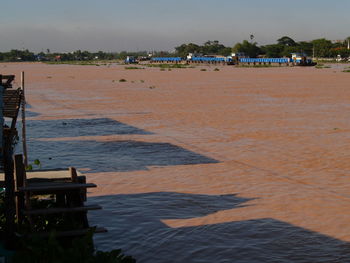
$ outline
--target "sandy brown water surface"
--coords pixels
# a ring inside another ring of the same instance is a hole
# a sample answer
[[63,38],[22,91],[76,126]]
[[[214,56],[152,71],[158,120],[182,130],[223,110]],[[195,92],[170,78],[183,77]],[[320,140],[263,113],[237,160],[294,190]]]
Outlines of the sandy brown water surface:
[[4,74],[16,73],[19,83],[19,71],[25,70],[27,100],[30,105],[28,130],[32,129],[30,149],[31,158],[40,157],[44,167],[75,165],[85,172],[89,181],[99,186],[90,192],[89,202],[102,204],[105,210],[90,213],[90,222],[109,228],[109,233],[96,236],[96,244],[99,249],[121,248],[140,262],[350,262],[350,80],[350,73],[342,73],[342,66],[324,69],[306,68],[249,68],[219,67],[221,71],[214,71],[215,66],[161,71],[157,68],[130,70],[118,65],[87,66],[1,63],[0,72]]

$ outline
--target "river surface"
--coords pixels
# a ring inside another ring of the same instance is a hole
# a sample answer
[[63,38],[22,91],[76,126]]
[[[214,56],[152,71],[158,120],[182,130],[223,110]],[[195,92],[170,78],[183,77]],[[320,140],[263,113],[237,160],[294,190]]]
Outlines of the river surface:
[[[266,68],[258,69],[223,67],[218,71],[209,66],[205,72],[197,68],[162,71],[156,68],[146,68],[142,70],[127,70],[122,66],[107,67],[30,64],[6,64],[2,74],[9,74],[24,67],[27,73],[27,94],[29,104],[27,126],[30,163],[39,158],[42,169],[75,166],[86,175],[88,181],[96,183],[99,187],[89,190],[88,202],[102,205],[104,210],[89,212],[90,224],[106,227],[110,232],[94,236],[96,247],[101,250],[121,249],[142,263],[189,262],[350,262],[350,161],[350,88],[350,73],[342,72],[344,67],[334,66],[322,69],[308,68]],[[128,82],[118,83],[122,77]]]

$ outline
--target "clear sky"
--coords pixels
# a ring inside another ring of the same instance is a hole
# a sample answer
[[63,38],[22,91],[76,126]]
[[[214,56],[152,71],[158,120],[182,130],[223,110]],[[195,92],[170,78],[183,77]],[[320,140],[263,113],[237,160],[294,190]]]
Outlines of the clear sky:
[[58,0],[0,0],[1,5],[0,26],[0,51],[25,48],[36,52],[48,49],[52,51],[73,51],[78,49],[93,51],[103,50],[104,51],[171,50],[178,45],[191,42],[201,44],[208,40],[218,40],[228,46],[232,46],[236,43],[249,38],[250,33],[254,35],[258,44],[274,43],[279,37],[286,35],[297,41],[308,40],[325,37],[332,40],[343,39],[350,36],[350,0],[214,0]]

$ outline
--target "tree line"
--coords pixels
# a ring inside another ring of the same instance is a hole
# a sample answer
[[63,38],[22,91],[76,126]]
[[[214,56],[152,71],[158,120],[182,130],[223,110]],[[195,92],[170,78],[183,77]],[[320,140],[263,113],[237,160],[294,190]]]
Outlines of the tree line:
[[[228,47],[215,40],[206,42],[202,45],[191,43],[183,44],[175,48],[174,52],[158,51],[160,52],[152,52],[153,56],[161,56],[166,57],[173,56],[186,57],[189,53],[193,53],[205,55],[218,55],[229,56],[232,52],[236,53],[239,52],[251,57],[263,56],[268,57],[289,57],[291,53],[304,53],[309,56],[324,58],[333,58],[339,55],[346,57],[350,57],[350,51],[348,48],[350,36],[343,41],[333,42],[324,38],[307,41],[303,41],[297,42],[288,36],[284,36],[280,38],[273,44],[259,46],[256,42],[253,41],[254,37],[252,34],[249,40],[245,40],[241,43],[237,43],[232,47]],[[45,52],[35,53],[28,50],[12,50],[8,52],[0,53],[0,61],[10,62],[19,61],[69,61],[92,60],[117,60],[124,59],[128,56],[141,57],[148,57],[148,51],[132,52],[123,51],[118,53],[114,52],[105,52],[101,51],[95,52],[83,51],[79,50],[72,52],[53,52],[52,54],[48,48]]]
[[226,47],[217,41],[208,41],[201,46],[193,43],[183,44],[175,48],[177,53],[181,56],[185,56],[189,53],[197,53],[205,55],[215,54],[227,56],[232,53],[243,53],[248,56],[253,58],[258,56],[273,57],[290,57],[292,53],[303,53],[309,56],[324,58],[333,58],[340,54],[343,57],[350,57],[350,51],[348,48],[350,37],[349,37],[344,40],[333,43],[332,41],[324,38],[310,41],[303,41],[297,42],[288,36],[284,36],[280,38],[273,44],[259,46],[256,42],[253,42],[254,36],[251,35],[251,41],[245,40],[240,43],[236,43],[232,48]]

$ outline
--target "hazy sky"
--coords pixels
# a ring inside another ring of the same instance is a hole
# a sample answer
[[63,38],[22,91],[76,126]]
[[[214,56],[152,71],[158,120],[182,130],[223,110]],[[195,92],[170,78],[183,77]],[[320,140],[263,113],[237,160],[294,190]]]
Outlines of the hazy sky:
[[79,49],[93,51],[101,50],[105,51],[170,50],[181,44],[191,42],[201,44],[208,40],[218,40],[226,45],[231,46],[237,42],[248,39],[250,34],[255,35],[255,40],[260,44],[274,43],[281,36],[288,35],[297,41],[304,40],[310,40],[323,37],[330,39],[343,39],[350,36],[350,0],[207,0],[69,0],[0,0],[1,5],[0,26],[0,51],[25,48],[34,51],[39,51],[49,49],[53,51],[73,51]]

